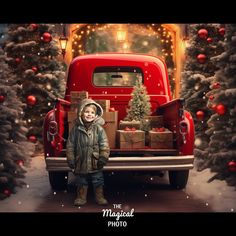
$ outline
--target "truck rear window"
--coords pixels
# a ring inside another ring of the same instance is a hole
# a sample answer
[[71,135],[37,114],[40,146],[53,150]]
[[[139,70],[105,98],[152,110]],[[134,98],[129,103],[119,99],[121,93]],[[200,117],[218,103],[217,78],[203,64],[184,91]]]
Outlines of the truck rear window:
[[93,82],[95,86],[100,87],[100,86],[105,87],[133,87],[135,84],[136,80],[141,79],[143,82],[143,73],[141,69],[137,67],[96,67],[93,73]]

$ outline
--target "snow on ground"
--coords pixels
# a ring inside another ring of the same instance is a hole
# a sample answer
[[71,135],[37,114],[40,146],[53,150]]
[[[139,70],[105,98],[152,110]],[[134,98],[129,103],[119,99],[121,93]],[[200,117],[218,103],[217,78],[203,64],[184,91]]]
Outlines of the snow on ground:
[[185,192],[190,195],[194,198],[196,198],[204,200],[208,206],[212,207],[213,210],[217,212],[236,212],[236,194],[235,187],[229,186],[227,185],[225,181],[215,180],[210,183],[206,182],[213,176],[214,176],[214,173],[211,173],[209,169],[206,169],[200,172],[199,172],[194,169],[190,171],[190,174],[188,183],[186,187]]
[[[45,197],[51,193],[51,189],[49,184],[47,170],[46,172],[44,158],[42,155],[33,158],[31,163],[31,167],[27,171],[25,181],[27,185],[22,188],[18,188],[16,194],[14,194],[0,202],[0,212],[34,212],[43,201]],[[236,212],[236,192],[234,187],[227,186],[224,181],[215,180],[211,183],[207,183],[207,181],[213,174],[207,169],[201,172],[197,172],[196,170],[191,170],[187,186],[185,190],[186,194],[194,198],[204,200],[208,206],[212,208],[216,212]]]
[[22,180],[27,184],[21,188],[17,188],[17,193],[12,195],[8,198],[7,198],[0,202],[0,212],[34,212],[37,207],[51,191],[48,179],[47,170],[46,172],[44,158],[41,154],[41,156],[37,156],[32,158],[31,167],[27,169],[26,177]]

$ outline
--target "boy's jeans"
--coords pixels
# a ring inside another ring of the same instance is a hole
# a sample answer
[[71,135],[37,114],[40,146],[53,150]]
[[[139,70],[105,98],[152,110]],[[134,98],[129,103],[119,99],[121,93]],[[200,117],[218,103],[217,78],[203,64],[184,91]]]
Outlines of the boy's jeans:
[[88,186],[90,180],[92,183],[94,188],[96,188],[100,186],[103,186],[104,184],[104,179],[103,172],[101,171],[97,171],[99,172],[84,174],[80,174],[76,176],[76,182],[78,186]]

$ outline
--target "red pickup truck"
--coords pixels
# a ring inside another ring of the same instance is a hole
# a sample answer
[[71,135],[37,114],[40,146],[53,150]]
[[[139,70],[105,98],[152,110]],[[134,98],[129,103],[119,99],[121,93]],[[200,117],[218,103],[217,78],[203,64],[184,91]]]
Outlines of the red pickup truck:
[[[90,97],[95,100],[100,99],[110,100],[111,105],[118,113],[118,121],[122,120],[126,115],[126,111],[134,85],[130,75],[134,75],[141,78],[147,89],[151,104],[153,116],[163,115],[164,126],[173,133],[173,148],[169,149],[160,149],[147,147],[139,149],[129,149],[111,148],[111,152],[108,163],[105,167],[103,171],[134,171],[156,173],[164,171],[168,171],[170,184],[177,189],[181,189],[185,187],[187,183],[189,174],[189,170],[193,168],[194,124],[190,113],[184,109],[184,100],[180,98],[176,99],[172,99],[166,65],[162,59],[153,56],[141,54],[106,53],[85,55],[74,58],[69,67],[68,74],[66,91],[64,99],[57,99],[54,109],[48,112],[45,118],[44,125],[44,151],[46,164],[46,168],[49,174],[49,180],[52,188],[57,190],[66,188],[68,181],[68,173],[70,170],[67,164],[66,157],[66,141],[69,133],[68,116],[68,112],[71,106],[71,91],[88,91]],[[127,79],[122,79],[122,76],[113,76],[117,71],[121,75]]]

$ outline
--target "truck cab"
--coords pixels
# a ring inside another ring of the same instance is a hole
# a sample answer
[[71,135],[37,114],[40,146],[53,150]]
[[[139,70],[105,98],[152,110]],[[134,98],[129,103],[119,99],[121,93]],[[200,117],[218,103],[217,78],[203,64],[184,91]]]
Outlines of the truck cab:
[[193,168],[194,125],[192,117],[190,113],[184,109],[184,100],[180,98],[176,99],[172,99],[166,64],[162,59],[150,55],[129,53],[130,54],[118,53],[101,53],[85,55],[74,58],[69,67],[65,96],[64,99],[57,99],[53,110],[49,111],[45,118],[44,125],[44,152],[47,172],[48,170],[50,184],[53,189],[64,189],[67,185],[69,168],[66,159],[66,143],[69,132],[68,114],[72,107],[71,92],[82,91],[87,91],[91,99],[98,100],[109,100],[112,108],[118,112],[118,122],[124,119],[126,115],[127,109],[135,83],[135,79],[141,79],[147,90],[150,99],[152,116],[162,116],[165,127],[173,133],[173,144],[172,148],[165,149],[151,148],[147,146],[136,149],[122,149],[116,146],[112,147],[108,163],[103,170],[108,172],[117,171],[129,171],[151,173],[157,173],[161,171],[168,171],[170,185],[177,189],[181,189],[185,187],[188,180],[189,170]]

